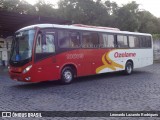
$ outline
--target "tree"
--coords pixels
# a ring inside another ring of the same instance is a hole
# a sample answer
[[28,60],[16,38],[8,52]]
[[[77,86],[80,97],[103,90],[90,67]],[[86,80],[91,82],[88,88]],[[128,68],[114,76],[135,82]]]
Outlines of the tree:
[[6,11],[10,11],[15,12],[22,14],[34,14],[35,12],[35,7],[27,3],[26,1],[22,0],[1,0],[0,3],[0,10]]
[[117,13],[119,7],[118,6],[116,2],[112,2],[109,0],[105,1],[104,3],[109,14],[112,15]]
[[106,8],[109,15],[107,19],[108,19],[106,22],[105,26],[116,27],[118,27],[116,23],[115,25],[117,17],[117,13],[119,8],[116,2],[112,2],[109,0],[108,0],[104,2],[104,4]]
[[147,11],[142,11],[140,12],[139,13],[139,19],[140,23],[139,30],[141,32],[152,33],[157,34],[155,33],[160,33],[160,30],[158,26],[160,26],[160,21],[154,16],[149,12]]
[[117,13],[115,13],[116,15],[115,14],[116,18],[114,19],[116,19],[115,23],[119,29],[120,28],[121,30],[134,31],[138,31],[139,23],[138,19],[138,15],[139,9],[138,10],[139,5],[135,2],[134,1],[130,3],[129,3],[125,5],[124,5],[117,10]]
[[122,30],[131,31],[135,31],[151,33],[157,34],[160,33],[160,18],[158,18],[153,15],[149,12],[145,10],[143,10],[143,11],[139,9],[139,5],[135,2],[134,1],[129,3],[122,6],[118,6],[116,2],[112,2],[109,0],[60,0],[58,3],[58,8],[55,8],[53,4],[47,3],[43,0],[38,0],[36,4],[32,5],[28,3],[24,0],[0,0],[0,10],[16,12],[22,14],[27,14],[38,15],[43,16],[56,17],[73,21],[73,23],[84,24],[101,26],[116,27],[117,27]]
[[75,23],[79,23],[93,25],[104,25],[106,19],[109,15],[107,11],[105,6],[102,4],[100,0],[95,1],[91,0],[84,0],[86,1],[80,0],[61,0],[58,5],[59,7],[58,12],[59,10],[59,15],[64,16],[64,18],[71,20]]
[[36,14],[38,15],[45,16],[51,16],[49,17],[53,16],[51,17],[57,17],[56,10],[57,9],[55,9],[53,4],[47,3],[43,0],[39,0],[34,6],[36,10]]

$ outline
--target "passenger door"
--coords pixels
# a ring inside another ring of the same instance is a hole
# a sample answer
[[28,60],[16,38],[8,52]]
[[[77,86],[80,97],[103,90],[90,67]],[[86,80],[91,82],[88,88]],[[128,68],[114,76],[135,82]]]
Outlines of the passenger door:
[[49,80],[53,80],[54,76],[56,73],[54,72],[56,68],[55,65],[56,67],[56,56],[55,58],[56,48],[55,42],[56,36],[55,37],[56,33],[54,30],[44,30],[46,31],[39,32],[37,38],[35,50],[35,56],[34,61],[35,59],[35,66],[34,64],[35,70],[35,75],[37,80],[38,78],[38,81]]

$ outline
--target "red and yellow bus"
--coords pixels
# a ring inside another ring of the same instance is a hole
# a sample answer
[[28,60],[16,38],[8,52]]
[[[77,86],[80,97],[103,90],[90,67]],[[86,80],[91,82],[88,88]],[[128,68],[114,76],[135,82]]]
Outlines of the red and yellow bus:
[[15,33],[14,39],[12,45],[11,53],[9,63],[9,71],[10,77],[14,80],[28,82],[38,82],[50,80],[60,80],[62,83],[67,84],[71,83],[75,77],[85,76],[103,73],[118,71],[123,71],[128,75],[132,73],[133,69],[147,66],[153,64],[153,47],[152,38],[151,34],[133,32],[121,31],[117,28],[113,28],[94,26],[90,26],[77,24],[73,25],[67,25],[45,24],[39,24],[26,27],[19,30]]

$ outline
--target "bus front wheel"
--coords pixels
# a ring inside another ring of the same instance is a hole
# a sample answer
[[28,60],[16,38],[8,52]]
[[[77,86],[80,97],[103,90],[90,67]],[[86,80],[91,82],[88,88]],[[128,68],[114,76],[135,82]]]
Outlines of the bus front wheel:
[[63,68],[63,69],[61,73],[61,83],[64,84],[69,84],[73,81],[74,77],[74,73],[72,69],[70,68],[72,67],[67,67]]
[[128,61],[126,64],[125,68],[125,72],[124,70],[125,74],[129,75],[132,74],[133,70],[133,66],[132,62]]

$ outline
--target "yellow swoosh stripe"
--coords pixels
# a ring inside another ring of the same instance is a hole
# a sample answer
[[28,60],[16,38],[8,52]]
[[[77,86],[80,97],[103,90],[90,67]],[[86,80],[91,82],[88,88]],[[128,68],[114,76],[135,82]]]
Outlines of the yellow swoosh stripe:
[[[123,68],[123,66],[115,62],[109,58],[109,54],[111,52],[106,53],[102,56],[102,61],[104,65],[101,66],[96,69],[96,73],[99,73],[102,70],[106,68],[108,68],[113,70],[116,70],[116,67],[118,67],[118,68]],[[108,60],[106,61],[106,60]],[[108,61],[108,62],[107,62]]]

